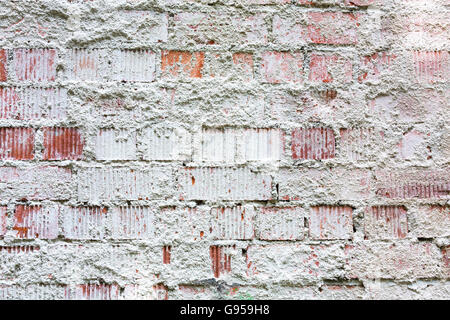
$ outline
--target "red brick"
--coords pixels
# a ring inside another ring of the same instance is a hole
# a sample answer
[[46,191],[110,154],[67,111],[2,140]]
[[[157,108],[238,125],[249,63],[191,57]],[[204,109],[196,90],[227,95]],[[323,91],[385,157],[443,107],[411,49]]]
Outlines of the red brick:
[[210,256],[212,264],[212,268],[215,278],[219,278],[221,274],[225,274],[231,272],[231,256],[228,252],[233,247],[229,246],[210,246]]
[[226,240],[244,240],[253,239],[255,233],[253,220],[254,216],[254,208],[249,206],[236,206],[232,207],[211,208],[213,223],[212,231],[213,230],[215,239]]
[[379,1],[377,0],[344,0],[344,4],[346,5],[357,6],[368,6],[374,4],[375,4]]
[[104,239],[108,213],[107,208],[101,207],[68,207],[64,212],[63,217],[64,221],[63,230],[64,237],[68,239],[82,239],[99,240]]
[[38,246],[24,245],[18,245],[14,246],[0,246],[0,252],[13,253],[11,254],[29,253],[40,250],[40,247]]
[[[113,239],[148,239],[153,238],[155,233],[154,218],[155,213],[151,207],[145,206],[120,206],[116,207],[111,210],[112,222],[112,226],[111,235]],[[122,186],[122,192],[126,189]]]
[[374,206],[366,209],[364,220],[364,230],[366,239],[401,239],[407,237],[408,231],[407,210],[402,206]]
[[266,52],[262,54],[261,73],[265,82],[272,83],[282,83],[284,82],[303,83],[303,55],[298,52],[291,53],[287,52]]
[[194,53],[179,51],[162,51],[161,63],[162,77],[165,78],[181,78],[185,77],[196,78],[202,78],[202,71],[204,63],[204,52],[194,52]]
[[366,56],[362,59],[362,68],[366,71],[357,78],[361,82],[375,80],[379,80],[382,73],[387,71],[397,57],[395,54],[391,54],[384,52],[376,53],[372,55]]
[[272,179],[270,175],[257,173],[253,172],[246,168],[226,168],[205,167],[201,168],[185,168],[181,169],[181,175],[179,181],[181,192],[180,198],[188,200],[268,200],[272,198],[271,190],[272,184]]
[[376,194],[381,197],[395,199],[411,199],[415,198],[420,199],[449,199],[450,183],[450,174],[444,170],[429,170],[425,169],[421,170],[411,169],[409,170],[378,170],[375,172],[376,182]]
[[57,53],[55,49],[16,49],[14,52],[14,68],[17,79],[21,81],[54,81],[56,77],[56,61],[55,61]]
[[163,264],[170,264],[171,260],[171,246],[164,246],[163,249]]
[[434,83],[448,80],[450,72],[449,53],[446,51],[415,51],[411,54],[413,55],[414,70],[417,81],[423,83]]
[[63,88],[50,88],[28,87],[5,87],[0,89],[0,118],[22,120],[47,118],[45,119],[63,119],[66,117],[67,101],[67,90]]
[[63,127],[57,128],[44,128],[44,151],[43,160],[78,160],[82,158],[84,143],[83,139],[80,132],[77,128],[67,128]]
[[4,49],[0,49],[0,82],[8,81],[7,80],[8,76],[7,71],[7,51]]
[[5,206],[0,206],[0,236],[4,236],[6,233],[7,214],[7,207]]
[[120,289],[118,285],[112,284],[83,284],[78,286],[73,290],[67,290],[66,293],[65,299],[70,300],[118,300],[120,296]]
[[34,129],[30,128],[0,128],[0,159],[30,160],[34,158]]
[[317,160],[335,158],[335,139],[333,130],[326,128],[300,128],[293,130],[292,135],[291,147],[292,149],[292,159],[312,159]]
[[308,37],[313,43],[326,44],[333,44],[337,45],[346,44],[354,44],[358,42],[357,31],[359,24],[359,16],[351,13],[331,12],[310,12],[308,15]]
[[327,83],[333,82],[334,80],[348,82],[352,82],[352,63],[345,58],[336,55],[318,54],[312,54],[311,56],[310,63],[309,80],[313,82],[320,83],[320,82]]
[[309,220],[309,226],[310,236],[315,239],[351,239],[353,232],[353,223],[352,218],[353,208],[346,206],[319,206],[311,208],[311,212]]
[[17,233],[17,238],[32,239],[38,238],[43,239],[55,239],[58,235],[58,211],[57,207],[50,207],[46,208],[39,206],[17,205],[14,214],[14,224],[13,228]]

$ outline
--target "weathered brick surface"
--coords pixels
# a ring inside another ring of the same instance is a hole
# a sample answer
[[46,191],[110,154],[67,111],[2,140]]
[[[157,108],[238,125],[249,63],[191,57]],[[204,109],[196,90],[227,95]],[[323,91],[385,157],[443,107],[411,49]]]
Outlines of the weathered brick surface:
[[0,299],[84,299],[88,300],[171,299],[449,299],[450,295],[450,216],[448,202],[450,196],[449,55],[449,0],[174,0],[134,1],[64,0],[48,1],[3,0],[0,23]]

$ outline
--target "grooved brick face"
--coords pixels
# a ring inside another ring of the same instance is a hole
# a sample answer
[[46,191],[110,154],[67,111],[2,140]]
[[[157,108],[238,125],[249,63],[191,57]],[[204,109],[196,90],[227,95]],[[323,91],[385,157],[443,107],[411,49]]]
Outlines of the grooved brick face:
[[5,206],[0,206],[0,236],[4,236],[6,233],[7,212],[7,207]]
[[295,129],[292,133],[292,159],[327,159],[335,157],[335,139],[333,130],[326,128],[312,128],[310,129],[305,128]]
[[56,78],[56,59],[57,53],[55,49],[40,49],[34,48],[32,49],[16,49],[13,54],[14,58],[14,68],[15,74],[18,80],[22,81],[45,82],[54,81]]
[[43,158],[46,160],[76,160],[81,159],[83,151],[84,141],[78,128],[68,128],[62,127],[60,128],[44,128],[44,153]]
[[309,220],[310,228],[310,236],[315,239],[347,239],[352,238],[353,228],[352,214],[353,208],[346,206],[338,207],[340,206],[318,206],[312,208]]
[[0,158],[3,159],[30,160],[34,158],[34,130],[31,128],[0,128]]
[[450,131],[448,123],[449,39],[449,0],[200,0],[116,1],[80,0],[33,1],[3,0],[0,28],[0,299],[116,300],[139,299],[436,299],[448,300],[450,272],[449,251],[450,223]]
[[38,206],[19,205],[15,207],[14,220],[14,225],[12,229],[17,232],[17,238],[33,239],[35,238],[52,239],[56,238],[58,234],[58,212],[56,208],[45,208]]
[[8,73],[7,72],[7,51],[4,49],[0,49],[0,82],[3,82],[7,80]]

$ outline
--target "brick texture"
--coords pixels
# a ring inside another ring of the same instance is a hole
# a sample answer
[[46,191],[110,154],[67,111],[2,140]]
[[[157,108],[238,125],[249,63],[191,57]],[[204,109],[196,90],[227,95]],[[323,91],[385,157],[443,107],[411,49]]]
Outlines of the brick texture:
[[448,0],[206,0],[111,1],[81,0],[25,1],[2,0],[0,26],[0,299],[74,300],[183,299],[450,299],[450,264],[450,132],[448,107],[450,64]]

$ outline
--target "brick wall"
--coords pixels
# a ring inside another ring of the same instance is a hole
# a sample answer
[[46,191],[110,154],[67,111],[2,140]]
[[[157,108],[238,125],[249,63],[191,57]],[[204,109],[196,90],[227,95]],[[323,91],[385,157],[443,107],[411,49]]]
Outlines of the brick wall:
[[2,0],[3,16],[0,20],[0,299],[259,299],[448,299],[450,295],[450,239],[449,50],[450,1],[442,0],[86,0]]

